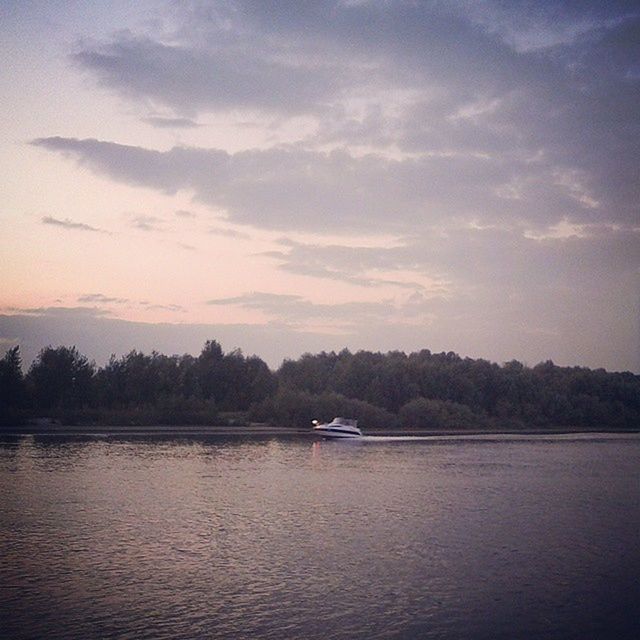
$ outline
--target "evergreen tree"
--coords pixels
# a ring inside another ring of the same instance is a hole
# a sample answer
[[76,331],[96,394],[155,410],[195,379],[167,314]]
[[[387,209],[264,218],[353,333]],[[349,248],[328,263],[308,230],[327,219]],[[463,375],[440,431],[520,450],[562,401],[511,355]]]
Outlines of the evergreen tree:
[[24,409],[26,402],[26,388],[24,376],[22,370],[22,364],[19,345],[9,349],[0,361],[0,419],[4,422],[8,422],[17,415],[20,410]]

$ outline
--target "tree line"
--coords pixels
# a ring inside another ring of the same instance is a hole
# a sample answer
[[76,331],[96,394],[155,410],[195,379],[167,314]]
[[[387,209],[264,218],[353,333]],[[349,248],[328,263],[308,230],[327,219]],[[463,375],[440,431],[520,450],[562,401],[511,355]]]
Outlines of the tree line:
[[74,347],[45,347],[24,374],[18,346],[8,350],[0,362],[0,423],[13,426],[41,416],[67,423],[126,424],[210,424],[266,422],[284,426],[307,426],[312,419],[330,419],[336,415],[356,416],[366,428],[467,429],[580,428],[637,429],[640,424],[640,376],[578,367],[558,367],[551,360],[529,368],[516,360],[500,365],[481,359],[463,358],[454,353],[432,353],[428,350],[407,354],[397,351],[385,353],[344,351],[304,355],[296,360],[285,360],[277,371],[272,371],[258,356],[244,356],[240,349],[225,353],[218,342],[210,339],[197,357],[188,354],[168,356],[155,352],[145,354],[135,350],[117,359],[114,355],[104,367],[97,367]]

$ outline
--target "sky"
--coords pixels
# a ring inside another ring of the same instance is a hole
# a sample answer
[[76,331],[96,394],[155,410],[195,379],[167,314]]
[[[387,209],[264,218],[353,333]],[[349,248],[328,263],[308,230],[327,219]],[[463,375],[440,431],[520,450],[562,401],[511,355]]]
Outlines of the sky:
[[0,198],[0,352],[19,343],[27,365],[45,345],[73,345],[99,364],[132,350],[198,354],[206,338],[263,358],[273,367],[304,352],[341,349],[454,351],[464,356],[502,362],[517,359],[531,366],[550,359],[559,365],[640,372],[640,8],[637,2],[513,0],[152,1],[0,0]]

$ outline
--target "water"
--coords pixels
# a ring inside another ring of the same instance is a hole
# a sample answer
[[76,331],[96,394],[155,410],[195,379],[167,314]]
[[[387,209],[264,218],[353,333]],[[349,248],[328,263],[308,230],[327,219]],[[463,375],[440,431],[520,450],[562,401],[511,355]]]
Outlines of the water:
[[25,638],[292,638],[619,639],[640,637],[640,440],[639,436],[590,436],[450,438],[416,441],[316,442],[304,437],[205,438],[7,438],[0,442],[0,638]]

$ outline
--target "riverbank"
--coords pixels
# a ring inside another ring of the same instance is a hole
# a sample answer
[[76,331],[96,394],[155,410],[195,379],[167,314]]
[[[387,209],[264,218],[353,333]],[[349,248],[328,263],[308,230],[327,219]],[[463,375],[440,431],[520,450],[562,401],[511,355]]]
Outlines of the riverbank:
[[[224,425],[199,426],[129,425],[103,426],[67,425],[48,423],[5,427],[0,432],[0,436],[41,436],[45,435],[76,436],[125,436],[130,435],[141,436],[196,437],[219,436],[254,436],[258,437],[307,435],[313,437],[317,437],[309,427],[282,427],[259,423],[232,426]],[[640,430],[630,430],[616,429],[605,427],[581,428],[559,427],[544,429],[499,430],[477,429],[453,429],[439,430],[417,429],[364,429],[366,436],[434,437],[489,436],[534,436],[606,433],[607,434],[639,434]]]

